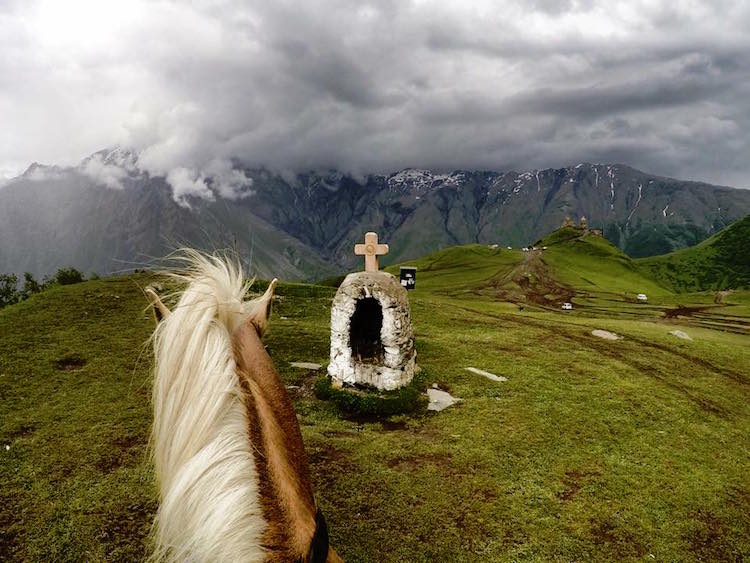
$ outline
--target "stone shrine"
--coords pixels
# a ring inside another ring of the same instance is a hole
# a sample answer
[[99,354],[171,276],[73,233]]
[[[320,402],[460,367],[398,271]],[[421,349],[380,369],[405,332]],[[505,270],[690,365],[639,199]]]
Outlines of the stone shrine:
[[365,271],[349,274],[341,284],[333,300],[331,316],[331,360],[327,370],[335,385],[369,385],[381,390],[393,390],[410,383],[416,369],[416,357],[407,291],[395,276],[378,270],[377,256],[387,253],[388,245],[378,243],[377,233],[366,233],[364,244],[355,245],[355,254],[365,255]]

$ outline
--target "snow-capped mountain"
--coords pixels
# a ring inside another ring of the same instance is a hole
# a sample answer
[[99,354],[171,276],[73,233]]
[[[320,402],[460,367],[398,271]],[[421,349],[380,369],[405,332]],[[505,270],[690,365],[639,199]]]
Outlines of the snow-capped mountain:
[[72,169],[34,164],[25,173],[0,188],[0,272],[32,272],[40,276],[66,265],[102,274],[146,266],[181,243],[205,248],[224,247],[235,248],[252,263],[257,275],[304,279],[320,277],[355,267],[359,263],[351,248],[368,230],[376,230],[391,249],[385,262],[396,262],[415,257],[444,246],[474,242],[519,246],[528,244],[558,227],[567,216],[577,220],[585,215],[590,226],[603,229],[605,236],[633,256],[651,255],[693,244],[750,212],[750,191],[654,176],[623,165],[582,163],[565,168],[525,171],[455,171],[446,173],[412,168],[388,175],[353,176],[336,171],[288,176],[261,170],[242,169],[237,171],[253,188],[241,197],[224,198],[218,184],[207,177],[203,197],[176,195],[165,178],[152,176],[139,169],[137,153],[123,148],[97,152]]

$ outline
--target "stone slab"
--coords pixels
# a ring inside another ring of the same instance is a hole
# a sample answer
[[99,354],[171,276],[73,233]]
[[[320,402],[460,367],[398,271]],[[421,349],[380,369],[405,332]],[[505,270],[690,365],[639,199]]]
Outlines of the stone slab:
[[463,400],[452,396],[448,393],[438,389],[431,388],[426,391],[430,402],[427,409],[431,411],[441,411],[448,407]]
[[683,331],[679,330],[673,330],[668,333],[680,339],[692,341],[693,339],[688,334]]
[[618,340],[623,338],[623,337],[612,332],[600,329],[592,330],[591,334],[597,337],[609,340]]
[[290,362],[290,365],[294,367],[311,370],[318,370],[323,366],[320,364],[309,362]]
[[500,376],[494,374],[477,368],[471,367],[467,367],[463,369],[482,376],[494,381],[503,382],[507,381],[507,378]]

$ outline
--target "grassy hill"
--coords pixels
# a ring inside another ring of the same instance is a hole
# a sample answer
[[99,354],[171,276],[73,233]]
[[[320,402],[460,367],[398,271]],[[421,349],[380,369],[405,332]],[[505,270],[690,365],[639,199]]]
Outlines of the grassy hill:
[[636,261],[641,270],[677,291],[723,290],[738,288],[750,288],[750,215],[726,228],[698,245],[661,256],[640,259]]
[[433,293],[437,292],[452,295],[458,295],[468,293],[486,285],[487,281],[506,275],[523,262],[524,255],[521,251],[478,244],[454,246],[432,253],[421,258],[385,268],[386,271],[398,276],[400,266],[414,266],[418,269],[417,274],[420,289]]
[[653,279],[620,250],[606,239],[578,228],[561,228],[539,241],[526,252],[478,244],[452,247],[428,255],[420,259],[388,267],[388,271],[398,276],[399,265],[417,266],[418,287],[429,292],[459,297],[468,295],[550,309],[559,309],[562,302],[571,301],[581,306],[600,307],[612,301],[618,307],[635,302],[637,293],[645,293],[657,302],[667,299],[672,292]]
[[[750,393],[749,306],[734,332],[696,327],[684,315],[664,319],[657,308],[632,319],[622,315],[632,305],[612,296],[606,315],[585,304],[590,292],[635,291],[647,280],[603,242],[557,233],[542,253],[524,253],[477,245],[447,249],[413,262],[419,267],[417,287],[410,295],[422,385],[438,385],[464,401],[440,413],[420,412],[388,418],[345,418],[310,391],[320,373],[292,368],[289,361],[328,362],[331,287],[281,283],[266,343],[294,401],[310,461],[316,496],[328,522],[332,543],[347,561],[687,560],[736,561],[750,553]],[[51,289],[0,312],[0,561],[137,561],[146,558],[156,497],[148,451],[151,352],[147,342],[152,325],[140,287],[152,280],[144,275],[93,281]],[[531,299],[547,284],[568,290],[583,304],[570,314]],[[508,378],[499,384],[464,370],[471,365]],[[612,330],[625,338],[607,342],[590,335],[594,328]],[[515,296],[532,305],[521,311],[501,298]],[[694,339],[680,341],[668,332],[679,327]],[[750,305],[748,294],[737,292],[731,299]],[[746,310],[730,302],[721,309]],[[664,290],[665,310],[673,296]],[[596,258],[599,251],[615,261]]]
[[583,291],[599,293],[617,293],[633,296],[638,293],[644,293],[650,296],[661,296],[669,292],[640,270],[630,258],[605,238],[578,228],[568,227],[560,229],[535,244],[539,248],[546,246],[544,258],[561,280]]

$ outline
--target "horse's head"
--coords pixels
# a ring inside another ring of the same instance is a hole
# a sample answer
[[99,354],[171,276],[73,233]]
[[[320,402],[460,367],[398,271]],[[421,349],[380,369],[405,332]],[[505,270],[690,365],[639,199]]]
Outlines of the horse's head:
[[[284,384],[261,340],[268,326],[277,279],[272,280],[263,295],[247,302],[243,299],[248,286],[240,269],[222,260],[191,253],[194,269],[176,279],[189,282],[172,313],[152,287],[145,290],[157,323],[154,341],[157,355],[154,397],[155,411],[154,424],[155,460],[162,498],[158,520],[158,553],[184,555],[187,560],[222,560],[215,553],[231,553],[231,559],[248,560],[247,553],[265,554],[267,560],[289,560],[317,563],[342,561],[328,543],[328,529],[315,501],[298,420]],[[220,484],[231,484],[232,497],[242,501],[225,507]],[[219,522],[210,530],[223,529],[224,538],[210,537],[200,518]],[[186,490],[196,492],[197,498],[186,498]],[[187,517],[189,526],[181,524]]]
[[[264,294],[260,297],[256,299],[245,303],[245,317],[244,321],[253,327],[257,333],[258,337],[262,337],[266,330],[268,325],[275,288],[278,282],[278,278],[274,278],[269,284]],[[169,316],[172,313],[152,287],[147,287],[144,291],[151,305],[155,320],[157,324]]]

